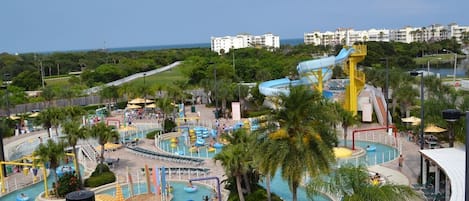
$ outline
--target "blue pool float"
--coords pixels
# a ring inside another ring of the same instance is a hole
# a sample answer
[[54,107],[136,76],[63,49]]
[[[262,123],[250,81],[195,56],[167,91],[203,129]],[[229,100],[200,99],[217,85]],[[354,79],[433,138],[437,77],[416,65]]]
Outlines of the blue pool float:
[[197,139],[195,144],[198,146],[203,146],[205,144],[205,140],[201,138],[199,138]]
[[197,191],[197,187],[195,186],[191,186],[193,187],[184,187],[184,191],[188,193],[192,193]]
[[29,197],[22,193],[18,195],[17,194],[16,201],[28,201],[31,199]]
[[376,146],[368,146],[366,149],[367,152],[372,152],[376,151]]

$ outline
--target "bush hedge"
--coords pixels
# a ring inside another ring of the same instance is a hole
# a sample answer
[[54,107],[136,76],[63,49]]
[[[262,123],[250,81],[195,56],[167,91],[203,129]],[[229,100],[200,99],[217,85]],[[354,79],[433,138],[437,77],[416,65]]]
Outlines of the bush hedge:
[[[107,165],[103,164],[98,164],[94,171],[89,178],[85,180],[84,185],[87,187],[95,187],[107,184],[112,183],[116,181],[116,177],[114,173],[110,171],[109,167]],[[102,172],[100,174],[100,167]]]
[[160,132],[162,131],[159,130],[154,130],[156,131],[152,131],[146,134],[146,138],[149,139],[155,139],[155,136]]
[[65,197],[68,193],[79,190],[80,184],[78,179],[75,175],[67,173],[60,177],[57,185],[56,186],[56,190],[59,197]]

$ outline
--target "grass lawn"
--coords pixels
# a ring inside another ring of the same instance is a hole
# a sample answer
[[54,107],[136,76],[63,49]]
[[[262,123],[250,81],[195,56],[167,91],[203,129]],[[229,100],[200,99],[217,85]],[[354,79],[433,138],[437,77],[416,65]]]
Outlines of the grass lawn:
[[[183,65],[181,65],[176,67],[171,70],[145,77],[145,82],[150,85],[168,85],[173,83],[176,81],[184,81],[189,79],[182,73],[182,69]],[[65,85],[69,85],[68,80],[71,77],[59,77],[57,78],[46,78],[45,81],[48,86],[60,87]],[[140,85],[138,84],[143,84],[144,81],[143,78],[139,78],[129,82],[132,86],[134,84]]]
[[415,58],[414,60],[418,65],[427,64],[428,61],[430,61],[430,64],[445,63],[454,62],[454,54],[438,54],[436,55],[429,55],[422,57]]
[[62,86],[69,85],[69,82],[68,81],[70,77],[60,77],[58,78],[48,78],[50,79],[46,78],[45,81],[46,85],[49,86],[58,87]]

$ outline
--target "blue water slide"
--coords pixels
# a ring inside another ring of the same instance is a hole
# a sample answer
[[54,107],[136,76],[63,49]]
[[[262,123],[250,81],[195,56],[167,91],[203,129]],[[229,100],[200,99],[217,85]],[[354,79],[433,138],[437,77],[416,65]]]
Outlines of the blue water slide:
[[291,80],[287,78],[272,80],[260,83],[259,88],[260,93],[266,96],[277,96],[281,94],[289,95],[289,86],[294,86],[311,84],[317,82],[316,77],[312,76],[303,76],[306,74],[313,72],[322,71],[323,81],[326,81],[330,79],[332,75],[332,71],[329,69],[330,67],[344,62],[348,58],[350,54],[354,52],[354,48],[345,49],[344,47],[337,56],[332,56],[324,58],[300,62],[297,67],[297,70],[300,76],[300,80]]

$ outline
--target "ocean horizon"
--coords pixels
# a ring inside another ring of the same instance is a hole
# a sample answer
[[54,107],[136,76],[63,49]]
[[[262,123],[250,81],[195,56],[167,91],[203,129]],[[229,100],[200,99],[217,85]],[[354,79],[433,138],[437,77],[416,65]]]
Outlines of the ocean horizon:
[[[155,50],[176,49],[199,48],[210,48],[212,44],[208,43],[194,43],[190,44],[185,44],[163,45],[153,45],[145,46],[123,47],[114,47],[102,49],[93,49],[73,50],[53,51],[49,51],[41,52],[39,53],[46,54],[62,52],[76,52],[99,51],[116,52],[137,51],[146,51]],[[281,39],[280,41],[280,45],[291,45],[293,46],[304,43],[302,38],[296,38],[294,39]]]

